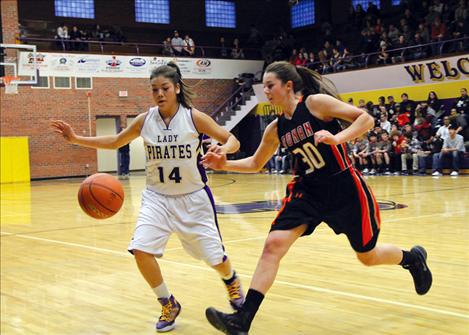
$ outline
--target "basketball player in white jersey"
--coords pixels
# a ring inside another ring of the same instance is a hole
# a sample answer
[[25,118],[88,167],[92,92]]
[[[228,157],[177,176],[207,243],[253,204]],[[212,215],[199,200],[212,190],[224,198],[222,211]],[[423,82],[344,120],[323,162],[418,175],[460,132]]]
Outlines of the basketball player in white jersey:
[[237,309],[242,305],[244,298],[240,282],[225,253],[217,223],[214,201],[210,190],[206,184],[207,180],[203,166],[200,164],[201,154],[202,133],[224,144],[213,146],[208,150],[218,153],[235,153],[239,148],[239,141],[207,115],[191,107],[191,93],[183,82],[180,71],[176,64],[170,63],[153,69],[150,78],[155,104],[149,111],[138,116],[130,126],[118,134],[109,136],[87,137],[77,136],[70,125],[60,120],[52,121],[51,126],[70,143],[92,148],[117,149],[141,135],[144,140],[146,155],[147,186],[142,195],[142,204],[134,234],[128,249],[135,257],[139,270],[157,296],[162,308],[162,312],[156,325],[157,332],[166,332],[175,328],[175,320],[181,310],[181,305],[168,290],[155,257],[162,257],[167,241],[172,233],[176,233],[183,247],[191,256],[203,260],[220,274],[226,286],[232,308]]

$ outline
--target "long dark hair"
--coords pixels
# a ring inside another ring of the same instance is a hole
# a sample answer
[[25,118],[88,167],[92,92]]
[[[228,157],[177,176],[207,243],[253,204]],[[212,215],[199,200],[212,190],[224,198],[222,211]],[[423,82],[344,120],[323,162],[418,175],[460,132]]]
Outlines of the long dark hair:
[[171,80],[174,85],[179,84],[180,88],[180,92],[177,96],[177,100],[180,104],[186,108],[190,108],[192,105],[192,98],[194,94],[188,86],[183,82],[181,73],[179,68],[176,63],[170,61],[167,65],[163,65],[153,69],[150,75],[150,80],[151,80],[159,76],[162,76]]
[[338,99],[340,99],[339,95],[335,86],[330,80],[322,76],[318,73],[302,66],[298,66],[296,67],[290,63],[284,61],[280,61],[269,64],[265,71],[266,73],[270,72],[275,74],[283,83],[287,83],[289,81],[293,81],[293,88],[295,93],[302,93],[304,97],[302,101],[305,101],[307,96],[313,94],[321,93],[330,95]]

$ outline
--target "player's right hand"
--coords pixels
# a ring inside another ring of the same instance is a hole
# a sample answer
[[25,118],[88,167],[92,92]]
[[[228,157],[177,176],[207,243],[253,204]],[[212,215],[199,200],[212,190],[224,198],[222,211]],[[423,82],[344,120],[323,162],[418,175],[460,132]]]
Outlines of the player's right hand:
[[207,152],[202,158],[202,163],[205,168],[210,168],[214,170],[222,170],[225,166],[227,159],[226,154],[220,154],[213,152]]
[[66,141],[67,141],[71,143],[76,139],[76,135],[72,127],[67,123],[61,120],[51,120],[50,124],[54,131],[55,132],[62,135]]

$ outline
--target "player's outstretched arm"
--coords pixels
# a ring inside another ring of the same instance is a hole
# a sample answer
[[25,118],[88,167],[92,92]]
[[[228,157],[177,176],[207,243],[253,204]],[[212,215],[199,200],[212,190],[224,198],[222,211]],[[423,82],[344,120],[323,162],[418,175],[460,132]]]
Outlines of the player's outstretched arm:
[[315,144],[322,143],[333,145],[342,144],[358,137],[365,133],[374,126],[374,119],[367,113],[361,109],[346,103],[328,95],[322,94],[309,95],[306,101],[306,105],[311,113],[317,117],[325,121],[329,121],[335,118],[350,122],[350,126],[338,133],[334,135],[324,129],[315,133]]
[[226,155],[220,154],[213,152],[209,152],[203,157],[202,162],[205,166],[216,170],[220,170],[249,173],[256,172],[262,169],[278,148],[279,142],[277,132],[277,121],[275,120],[268,125],[264,133],[261,143],[253,156],[238,160],[226,160]]
[[198,109],[193,109],[192,114],[195,126],[199,132],[205,134],[214,139],[224,145],[218,146],[219,145],[214,145],[210,147],[209,151],[218,153],[219,154],[223,154],[234,153],[239,150],[240,144],[238,140],[235,136],[219,125],[208,115],[197,110]]
[[89,137],[77,135],[71,126],[67,123],[61,120],[51,120],[50,124],[54,132],[55,132],[63,136],[65,140],[69,143],[91,148],[112,149],[117,149],[130,142],[134,139],[138,137],[146,115],[146,113],[143,113],[136,118],[129,127],[118,134],[112,135]]

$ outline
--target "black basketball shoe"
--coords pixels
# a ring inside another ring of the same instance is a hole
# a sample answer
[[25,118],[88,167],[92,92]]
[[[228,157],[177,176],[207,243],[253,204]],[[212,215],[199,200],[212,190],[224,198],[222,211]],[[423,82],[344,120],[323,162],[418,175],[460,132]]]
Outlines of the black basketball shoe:
[[432,275],[430,270],[426,262],[427,256],[427,252],[423,247],[419,246],[415,246],[409,251],[414,255],[416,260],[415,263],[402,266],[409,270],[413,278],[416,292],[420,295],[423,295],[427,293],[431,287],[432,283]]
[[248,335],[249,327],[250,326],[246,326],[246,322],[243,317],[242,312],[238,312],[231,314],[227,314],[220,312],[214,308],[211,307],[206,309],[206,316],[210,324],[217,329],[229,335]]

